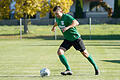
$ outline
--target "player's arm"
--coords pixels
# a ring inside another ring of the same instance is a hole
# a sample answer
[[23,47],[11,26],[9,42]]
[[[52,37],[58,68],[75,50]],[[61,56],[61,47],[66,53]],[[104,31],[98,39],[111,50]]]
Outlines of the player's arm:
[[70,28],[74,27],[79,25],[79,22],[77,20],[73,20],[71,25],[69,25],[69,26],[64,28],[63,31],[64,32]]
[[56,26],[57,26],[57,22],[55,22],[51,30],[51,31],[55,32]]
[[71,25],[68,26],[68,28],[71,28],[79,25],[79,23],[76,19],[74,20],[73,20]]

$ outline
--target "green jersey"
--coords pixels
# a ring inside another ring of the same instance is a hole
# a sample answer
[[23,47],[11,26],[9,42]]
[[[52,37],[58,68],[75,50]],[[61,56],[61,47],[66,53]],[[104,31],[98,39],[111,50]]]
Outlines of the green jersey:
[[61,19],[60,19],[56,17],[56,21],[58,26],[63,34],[65,39],[71,41],[73,41],[79,38],[80,38],[80,34],[78,33],[76,28],[74,27],[73,27],[69,29],[64,32],[61,30],[64,29],[66,27],[67,27],[72,24],[73,20],[75,20],[72,16],[67,14],[63,14]]

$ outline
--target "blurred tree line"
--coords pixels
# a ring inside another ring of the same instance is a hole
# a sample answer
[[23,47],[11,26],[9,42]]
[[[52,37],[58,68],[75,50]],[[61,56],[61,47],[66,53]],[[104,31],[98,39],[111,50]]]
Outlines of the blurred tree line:
[[[64,13],[68,13],[72,4],[73,4],[73,1],[71,0],[14,0],[16,2],[14,12],[15,10],[15,14],[14,15],[16,19],[18,19],[23,18],[24,20],[24,33],[27,33],[28,31],[27,22],[28,24],[27,19],[27,17],[30,17],[36,15],[37,12],[40,12],[40,17],[42,17],[47,16],[45,15],[49,12],[53,13],[51,14],[54,15],[52,9],[57,5],[61,6],[63,10]],[[11,11],[14,11],[9,8],[10,5],[13,0],[4,0],[0,0],[0,19],[9,19],[10,17],[9,15]]]

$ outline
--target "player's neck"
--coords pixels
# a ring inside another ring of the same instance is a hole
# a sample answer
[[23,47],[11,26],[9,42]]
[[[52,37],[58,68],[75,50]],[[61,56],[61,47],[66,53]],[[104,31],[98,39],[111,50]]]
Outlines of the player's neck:
[[63,14],[60,14],[59,20],[60,19],[62,19]]

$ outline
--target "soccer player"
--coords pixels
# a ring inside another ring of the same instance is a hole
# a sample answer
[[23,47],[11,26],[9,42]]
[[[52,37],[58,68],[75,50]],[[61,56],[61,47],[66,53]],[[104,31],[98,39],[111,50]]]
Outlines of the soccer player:
[[55,6],[57,7],[54,7],[53,11],[55,15],[56,19],[56,21],[53,27],[52,26],[52,31],[54,32],[56,28],[56,26],[58,26],[63,34],[64,36],[64,40],[62,44],[60,46],[57,52],[58,55],[60,60],[66,68],[67,69],[63,72],[60,73],[63,75],[72,75],[72,72],[67,60],[65,56],[64,55],[65,51],[66,51],[72,47],[73,46],[74,48],[82,53],[84,57],[86,57],[88,60],[93,66],[95,70],[95,75],[98,75],[99,74],[99,70],[95,62],[88,52],[87,51],[81,38],[79,33],[77,31],[75,27],[76,26],[80,25],[79,24],[78,21],[68,14],[64,14],[60,6]]

